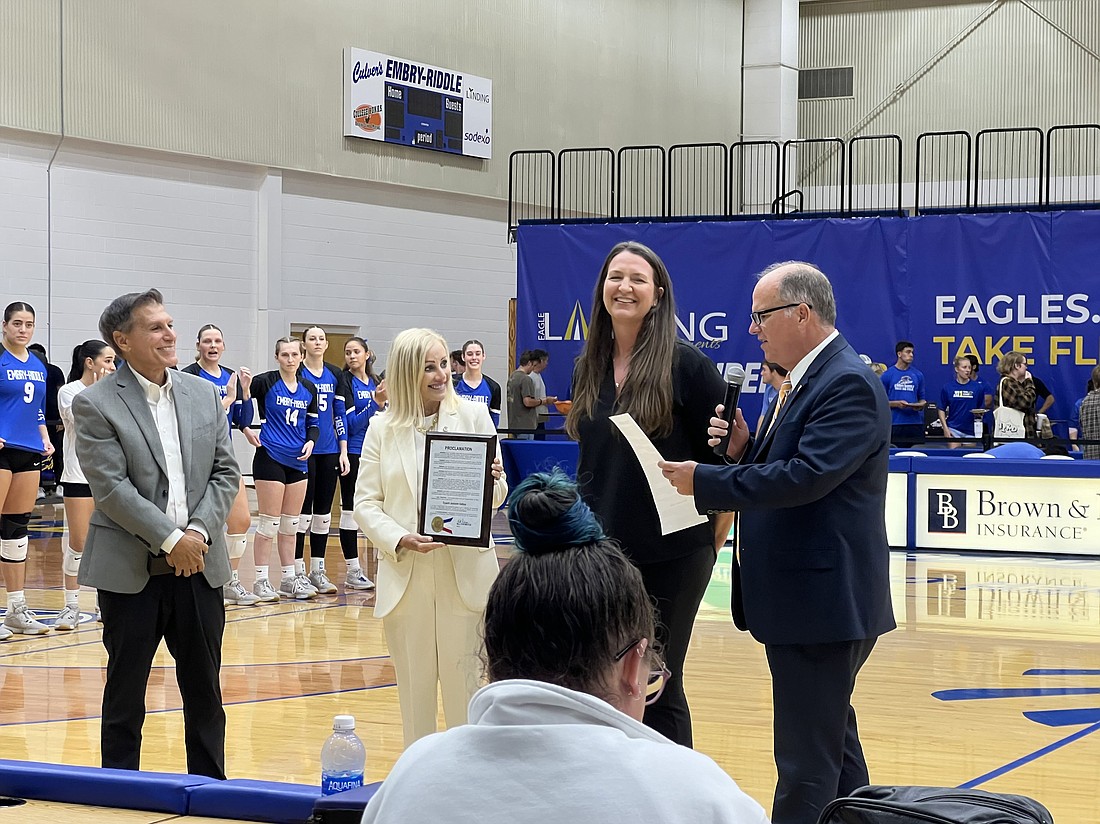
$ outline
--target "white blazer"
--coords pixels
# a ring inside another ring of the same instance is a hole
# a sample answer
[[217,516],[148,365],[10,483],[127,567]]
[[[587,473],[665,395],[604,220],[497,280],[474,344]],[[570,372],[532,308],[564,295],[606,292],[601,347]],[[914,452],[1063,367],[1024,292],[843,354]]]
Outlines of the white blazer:
[[[365,437],[354,499],[354,517],[359,527],[380,552],[376,587],[375,617],[384,617],[397,606],[406,591],[417,552],[396,549],[401,537],[418,531],[418,509],[421,495],[418,487],[414,430],[410,427],[393,428],[389,414],[381,413],[372,420]],[[452,547],[450,552],[460,595],[466,607],[472,611],[484,610],[489,589],[499,570],[492,539],[488,547]],[[437,431],[457,433],[496,434],[486,405],[460,398],[456,412],[440,412]],[[494,484],[493,507],[498,507],[505,501],[508,489],[504,473]],[[497,457],[501,454],[498,440]]]

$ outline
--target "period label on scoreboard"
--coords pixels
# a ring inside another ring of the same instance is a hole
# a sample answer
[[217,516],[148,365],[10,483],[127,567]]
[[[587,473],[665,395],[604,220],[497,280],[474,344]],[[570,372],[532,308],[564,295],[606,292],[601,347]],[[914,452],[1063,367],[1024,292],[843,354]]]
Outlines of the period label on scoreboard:
[[344,135],[487,159],[491,158],[492,124],[492,82],[486,78],[375,52],[347,47],[344,51]]

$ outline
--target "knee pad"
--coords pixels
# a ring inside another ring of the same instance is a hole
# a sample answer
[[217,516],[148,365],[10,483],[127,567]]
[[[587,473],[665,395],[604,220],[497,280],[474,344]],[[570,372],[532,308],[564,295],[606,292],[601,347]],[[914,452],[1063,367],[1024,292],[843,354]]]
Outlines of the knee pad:
[[354,518],[353,512],[349,510],[342,510],[340,520],[339,529],[342,530],[358,531],[358,526]]
[[26,538],[28,534],[28,527],[31,516],[31,513],[23,514],[3,514],[0,518],[0,539],[5,540],[15,540]]
[[16,539],[0,539],[0,560],[9,563],[25,563],[28,553],[28,547],[29,539],[26,537]]
[[[299,516],[296,516],[296,528],[299,533],[308,533],[311,527],[311,523],[314,516],[311,514],[304,513]],[[284,520],[285,519],[292,516],[283,515]]]
[[297,532],[302,531],[300,521],[305,519],[305,516],[284,515],[281,516],[278,527],[278,533],[286,535],[292,535]]
[[228,555],[231,560],[242,558],[247,548],[247,534],[230,534],[226,536]]
[[328,535],[330,529],[332,516],[329,512],[325,514],[316,514],[312,516],[312,522],[310,531],[315,534],[319,534]]
[[62,570],[65,575],[75,577],[78,575],[80,562],[82,557],[82,552],[76,552],[67,544],[63,549]]
[[257,534],[269,539],[274,539],[277,535],[279,531],[280,521],[280,517],[276,515],[259,514],[258,519]]

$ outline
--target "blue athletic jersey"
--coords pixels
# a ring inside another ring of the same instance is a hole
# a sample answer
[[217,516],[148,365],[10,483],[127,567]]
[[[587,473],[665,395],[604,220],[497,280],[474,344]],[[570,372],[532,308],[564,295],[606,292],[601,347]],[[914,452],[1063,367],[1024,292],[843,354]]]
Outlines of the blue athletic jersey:
[[317,407],[320,435],[313,454],[333,454],[339,452],[339,441],[347,441],[347,435],[344,400],[337,392],[339,382],[336,370],[324,363],[320,374],[315,374],[303,363],[299,366],[298,375],[312,384],[317,391]]
[[964,384],[954,380],[942,387],[940,398],[940,408],[945,411],[948,426],[952,429],[968,435],[974,435],[974,418],[972,414],[972,410],[984,407],[983,385],[977,381],[970,381]]
[[341,384],[340,393],[344,401],[347,430],[348,454],[361,455],[365,436],[372,417],[379,409],[374,397],[377,386],[375,381],[370,376],[365,384],[349,372],[344,371],[341,376]]
[[21,361],[8,351],[4,351],[0,357],[0,436],[4,441],[6,447],[13,447],[36,453],[43,452],[43,435],[39,428],[45,424],[45,402],[47,386],[46,366],[32,353],[28,353],[27,361]]
[[281,464],[305,472],[306,463],[298,459],[307,440],[318,438],[318,408],[316,387],[306,379],[299,377],[296,391],[291,392],[276,369],[255,377],[251,385],[262,426],[260,433],[260,441],[272,458]]
[[[925,399],[924,378],[920,371],[912,367],[902,371],[893,365],[882,374],[881,379],[890,401],[903,400],[914,404]],[[892,408],[892,425],[923,424],[925,411],[916,409],[902,409]]]
[[476,389],[469,386],[466,382],[464,377],[460,378],[455,385],[455,389],[458,395],[486,405],[489,410],[494,426],[499,426],[500,410],[500,389],[498,385],[486,376],[483,375],[480,383]]
[[[227,413],[227,418],[230,429],[236,426],[242,429],[252,423],[253,417],[252,403],[243,401],[243,390],[238,382],[236,389],[236,398]],[[224,400],[228,393],[228,383],[234,371],[219,366],[221,373],[219,377],[208,372],[200,366],[197,361],[184,367],[181,371],[204,378],[218,387],[219,397]]]

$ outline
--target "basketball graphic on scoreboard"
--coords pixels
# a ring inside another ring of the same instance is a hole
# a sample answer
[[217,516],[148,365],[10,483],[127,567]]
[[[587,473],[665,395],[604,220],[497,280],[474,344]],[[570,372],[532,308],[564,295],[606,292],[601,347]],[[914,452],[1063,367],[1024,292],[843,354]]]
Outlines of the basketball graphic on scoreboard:
[[491,155],[491,83],[488,79],[378,53],[349,48],[345,52],[344,106],[345,110],[344,136],[363,138],[488,159]]

